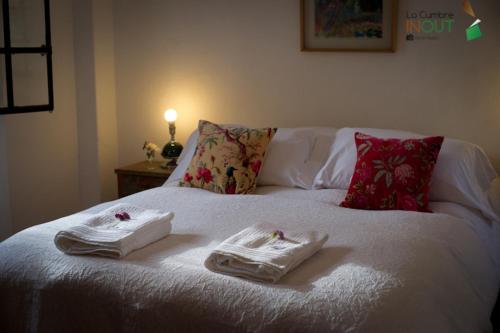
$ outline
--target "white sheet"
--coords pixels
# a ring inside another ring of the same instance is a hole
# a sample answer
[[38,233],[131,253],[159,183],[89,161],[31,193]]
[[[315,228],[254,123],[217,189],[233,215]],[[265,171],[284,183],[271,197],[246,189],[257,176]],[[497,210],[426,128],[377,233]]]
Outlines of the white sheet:
[[[435,214],[396,211],[388,212],[356,211],[335,206],[343,197],[346,191],[328,190],[308,191],[275,187],[259,188],[259,195],[225,196],[190,188],[161,187],[119,200],[143,207],[176,212],[170,236],[119,261],[103,258],[66,256],[56,249],[52,241],[56,232],[75,223],[72,216],[25,230],[0,244],[0,306],[6,319],[0,322],[0,328],[18,325],[23,330],[69,329],[75,324],[72,314],[77,313],[94,321],[79,321],[80,327],[126,331],[205,330],[231,331],[394,332],[482,332],[491,330],[489,318],[500,285],[498,231],[485,221],[465,216],[474,213],[450,204],[434,204]],[[262,284],[210,272],[202,265],[205,258],[221,241],[256,222],[273,222],[286,232],[287,227],[318,230],[331,235],[322,250],[291,272],[276,285]],[[90,212],[99,211],[113,203],[93,208]]]

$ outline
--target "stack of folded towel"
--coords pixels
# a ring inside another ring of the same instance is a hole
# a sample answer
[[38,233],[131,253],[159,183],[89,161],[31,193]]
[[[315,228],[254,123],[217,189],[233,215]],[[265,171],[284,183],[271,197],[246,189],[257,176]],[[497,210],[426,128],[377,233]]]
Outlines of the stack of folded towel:
[[214,249],[205,262],[205,267],[214,272],[241,277],[257,281],[275,283],[283,276],[319,250],[328,238],[327,234],[314,231],[302,232],[278,231],[275,226],[259,224],[245,229],[226,240]]
[[148,210],[130,205],[126,204],[117,204],[95,215],[88,215],[83,219],[81,224],[79,224],[57,233],[54,240],[56,247],[60,250],[68,254],[92,254],[115,258],[122,258],[134,250],[139,249],[168,235],[171,230],[171,221],[174,215],[172,212],[164,212],[156,210]]

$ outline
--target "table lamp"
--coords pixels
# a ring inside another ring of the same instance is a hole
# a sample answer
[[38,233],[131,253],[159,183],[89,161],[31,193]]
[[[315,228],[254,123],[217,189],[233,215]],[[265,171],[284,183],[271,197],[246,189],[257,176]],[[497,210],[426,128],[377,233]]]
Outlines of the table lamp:
[[177,118],[177,114],[176,110],[172,109],[165,110],[164,117],[167,122],[168,122],[169,126],[170,141],[165,145],[162,151],[162,155],[167,161],[160,166],[163,168],[175,168],[177,165],[177,160],[179,156],[182,151],[183,147],[179,142],[175,142],[175,122]]

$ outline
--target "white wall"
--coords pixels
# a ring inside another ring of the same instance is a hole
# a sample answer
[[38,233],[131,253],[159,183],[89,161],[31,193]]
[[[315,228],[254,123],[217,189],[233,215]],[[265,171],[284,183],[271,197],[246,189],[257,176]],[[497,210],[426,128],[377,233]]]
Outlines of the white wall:
[[98,140],[99,172],[100,186],[101,194],[100,201],[106,201],[116,199],[117,191],[116,175],[114,173],[114,169],[118,167],[118,148],[117,115],[115,89],[115,66],[113,18],[113,11],[112,0],[94,0],[92,9],[93,17],[93,29],[95,68],[95,90],[96,100]]
[[[166,124],[162,119],[162,111],[169,106],[179,111],[178,137],[182,143],[200,118],[221,122],[281,126],[326,125],[335,126],[362,126],[396,128],[431,134],[442,134],[474,142],[484,147],[496,166],[500,168],[500,60],[500,2],[493,0],[475,1],[475,9],[482,20],[483,39],[472,42],[465,42],[464,29],[471,23],[471,18],[463,15],[460,0],[400,0],[398,46],[396,54],[305,53],[299,52],[299,0],[256,0],[250,1],[216,0],[207,1],[191,0],[114,0],[117,107],[118,111],[119,159],[122,164],[142,159],[141,143],[147,138],[164,145],[168,137]],[[403,37],[405,11],[421,9],[451,11],[457,16],[455,31],[436,41],[422,41],[406,42]]]
[[79,173],[78,178],[82,180],[79,185],[80,204],[85,207],[94,205],[99,202],[100,198],[99,163],[97,127],[96,101],[95,92],[95,67],[94,48],[92,14],[92,2],[83,0],[74,0],[73,6],[74,52],[77,118],[78,154]]

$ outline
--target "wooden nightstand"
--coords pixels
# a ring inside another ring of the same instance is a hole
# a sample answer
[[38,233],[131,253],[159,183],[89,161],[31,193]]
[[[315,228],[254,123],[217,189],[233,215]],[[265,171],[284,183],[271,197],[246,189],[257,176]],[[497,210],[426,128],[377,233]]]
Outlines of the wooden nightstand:
[[174,169],[164,169],[160,168],[161,162],[156,162],[150,163],[146,161],[141,162],[124,167],[115,169],[115,173],[117,174],[118,186],[118,194],[120,198],[142,191],[163,185]]

